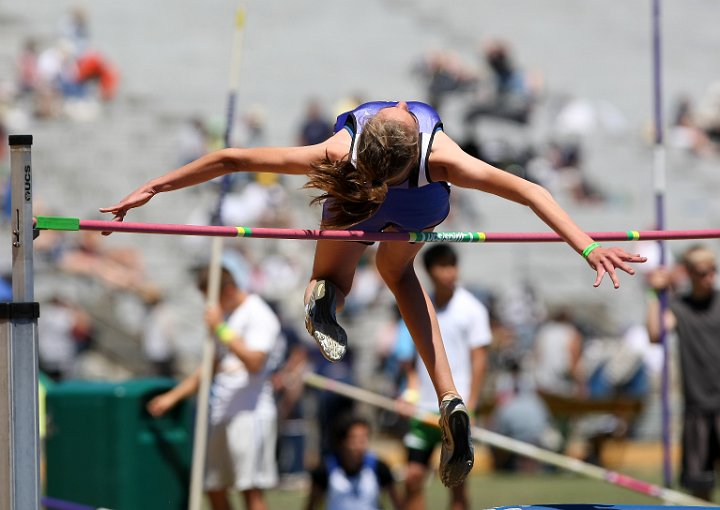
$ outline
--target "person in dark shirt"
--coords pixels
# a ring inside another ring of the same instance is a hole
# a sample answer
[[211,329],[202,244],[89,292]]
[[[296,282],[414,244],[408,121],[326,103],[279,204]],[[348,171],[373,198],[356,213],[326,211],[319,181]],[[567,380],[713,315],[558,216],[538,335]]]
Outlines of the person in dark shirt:
[[333,452],[322,460],[319,466],[311,471],[312,486],[305,509],[314,510],[320,508],[324,499],[326,510],[376,510],[380,508],[380,496],[384,492],[388,495],[395,509],[399,509],[401,505],[394,478],[388,465],[369,451],[370,423],[362,417],[347,415],[338,422],[333,440]]
[[[682,443],[682,461],[681,483],[697,497],[710,501],[714,486],[715,465],[720,459],[720,378],[717,373],[720,362],[720,292],[715,287],[717,268],[715,252],[704,246],[696,244],[685,251],[681,260],[689,281],[689,289],[687,293],[672,296],[664,318],[666,331],[677,331],[684,404]],[[648,302],[648,330],[652,341],[658,341],[660,337],[660,309],[657,298]],[[671,287],[671,273],[664,269],[659,269],[649,274],[649,284],[656,292]]]
[[321,143],[333,134],[333,124],[323,116],[321,106],[317,100],[312,99],[308,102],[305,116],[300,126],[299,139],[300,145],[312,145]]

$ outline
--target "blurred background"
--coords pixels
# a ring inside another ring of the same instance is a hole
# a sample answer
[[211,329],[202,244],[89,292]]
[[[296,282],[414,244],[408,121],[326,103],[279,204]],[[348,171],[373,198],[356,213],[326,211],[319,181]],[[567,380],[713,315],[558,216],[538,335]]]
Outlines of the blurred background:
[[[583,228],[589,231],[648,230],[654,228],[651,2],[631,0],[616,6],[594,0],[482,0],[457,0],[450,5],[424,0],[369,0],[361,4],[322,0],[310,3],[249,1],[247,8],[232,145],[240,147],[313,143],[326,137],[337,115],[364,101],[401,99],[428,101],[440,111],[447,133],[468,151],[497,166],[547,187]],[[98,208],[113,204],[138,185],[222,145],[236,4],[227,0],[126,1],[0,0],[0,181],[3,187],[2,235],[9,236],[9,177],[8,134],[32,134],[36,214],[99,219]],[[43,232],[35,244],[36,293],[43,306],[40,328],[41,369],[56,382],[68,379],[119,381],[150,376],[180,378],[198,364],[203,336],[202,297],[196,292],[191,269],[208,260],[209,240],[196,238]],[[621,289],[591,288],[595,273],[564,244],[497,244],[459,246],[461,281],[490,308],[494,334],[485,400],[492,406],[516,369],[530,377],[539,330],[560,315],[580,332],[589,364],[607,342],[633,342],[652,383],[631,426],[614,416],[566,434],[566,453],[588,459],[599,429],[623,438],[620,453],[636,442],[636,464],[615,465],[659,478],[660,424],[658,386],[660,352],[643,337],[646,283],[643,274],[622,278]],[[687,0],[663,4],[663,77],[667,159],[666,229],[714,228],[720,220],[720,61],[713,57],[720,41],[715,21],[720,17],[720,4],[711,0]],[[322,369],[302,326],[302,294],[311,265],[313,242],[250,239],[226,243],[226,260],[245,287],[275,304],[296,347],[307,354],[304,370]],[[398,390],[392,362],[393,302],[374,270],[371,250],[361,266],[342,321],[348,325],[352,354],[344,373],[353,383],[395,397]],[[307,207],[310,196],[296,177],[240,176],[222,206],[225,223],[233,225],[312,228],[319,224],[319,209]],[[438,230],[547,231],[547,227],[525,208],[476,192],[453,189],[454,212]],[[161,196],[130,215],[133,221],[207,224],[217,200],[217,182]],[[302,472],[322,432],[314,423],[317,396],[308,390],[299,422],[305,442],[300,468],[285,468],[303,484]],[[399,420],[374,411],[376,440],[397,444]],[[656,243],[625,244],[626,249],[648,254],[650,268],[659,260]],[[9,242],[0,250],[0,269],[7,283],[11,272]],[[671,260],[691,242],[667,242]],[[522,501],[480,500],[489,504],[514,504]],[[673,410],[682,405],[673,391]]]

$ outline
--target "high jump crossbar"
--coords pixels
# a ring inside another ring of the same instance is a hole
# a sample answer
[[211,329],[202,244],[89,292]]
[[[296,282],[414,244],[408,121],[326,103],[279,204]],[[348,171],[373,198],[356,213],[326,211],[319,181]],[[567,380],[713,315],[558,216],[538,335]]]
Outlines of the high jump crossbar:
[[[708,502],[684,493],[663,487],[588,463],[517,440],[474,425],[471,430],[474,441],[515,453],[572,472],[659,499],[666,503],[691,506],[709,506]],[[319,389],[328,391],[408,417],[412,417],[432,426],[438,427],[438,415],[408,403],[402,403],[362,388],[335,380],[313,373],[307,373],[304,377],[305,384]]]
[[[564,240],[557,234],[552,232],[519,232],[515,233],[505,232],[496,233],[488,232],[369,232],[354,230],[331,230],[245,227],[123,222],[96,220],[84,220],[76,218],[37,216],[35,220],[35,229],[42,230],[119,232],[132,233],[200,236],[312,240],[430,242],[487,243],[523,243],[560,242]],[[597,232],[588,232],[589,236],[598,241],[678,240],[720,238],[720,229],[702,229],[700,230],[665,230]]]

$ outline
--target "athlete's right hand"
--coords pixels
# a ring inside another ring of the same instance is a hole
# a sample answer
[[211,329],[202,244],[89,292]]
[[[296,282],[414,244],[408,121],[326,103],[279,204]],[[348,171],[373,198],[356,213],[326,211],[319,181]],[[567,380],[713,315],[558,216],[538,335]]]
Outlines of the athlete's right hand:
[[[113,214],[112,221],[122,222],[129,209],[140,207],[149,201],[156,193],[154,189],[148,185],[144,185],[131,193],[114,206],[98,209],[102,213],[109,213]],[[109,232],[103,232],[103,235],[109,235]]]

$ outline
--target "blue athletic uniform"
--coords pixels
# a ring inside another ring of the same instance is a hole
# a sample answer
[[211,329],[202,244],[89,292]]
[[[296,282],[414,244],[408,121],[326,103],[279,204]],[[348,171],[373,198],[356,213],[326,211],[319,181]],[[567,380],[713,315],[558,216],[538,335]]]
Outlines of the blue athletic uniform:
[[[425,103],[411,101],[407,103],[409,112],[418,120],[419,130],[419,160],[406,181],[398,185],[389,188],[386,198],[377,211],[369,218],[355,225],[351,229],[376,232],[381,231],[390,226],[394,226],[404,231],[419,231],[437,226],[449,215],[449,201],[450,185],[443,181],[433,182],[429,175],[428,161],[435,133],[443,129],[442,122],[437,112]],[[357,148],[356,141],[366,121],[371,118],[382,109],[395,106],[397,102],[376,101],[363,104],[351,111],[345,112],[338,117],[334,132],[346,129],[352,137],[350,152],[351,162],[355,165],[357,157]],[[324,205],[323,216],[328,215],[328,199]]]
[[326,502],[325,509],[330,510],[379,510],[381,492],[390,488],[394,483],[394,478],[388,465],[371,452],[367,452],[363,458],[363,462],[357,471],[349,473],[341,466],[337,457],[331,454],[325,458],[323,463],[310,473],[313,485],[321,489],[326,495]]

